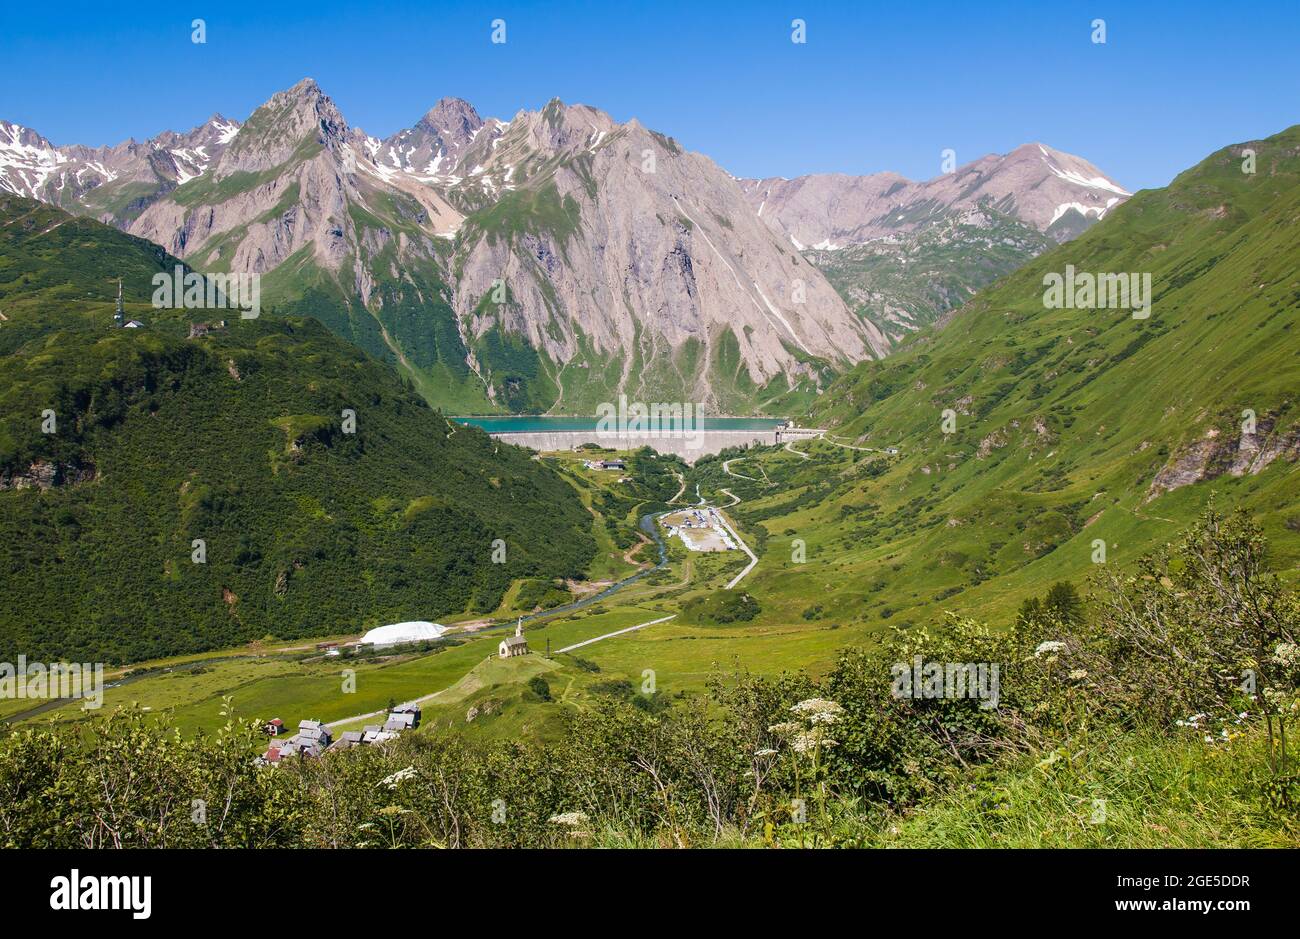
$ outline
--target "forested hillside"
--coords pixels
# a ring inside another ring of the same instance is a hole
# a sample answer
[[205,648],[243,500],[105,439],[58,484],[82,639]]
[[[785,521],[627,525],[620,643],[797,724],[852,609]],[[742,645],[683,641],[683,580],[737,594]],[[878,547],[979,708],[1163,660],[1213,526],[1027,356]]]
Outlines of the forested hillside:
[[[1,298],[0,357],[0,589],[7,598],[0,613],[0,659],[70,656],[114,663],[225,646],[271,635],[284,638],[356,631],[378,623],[495,608],[514,578],[581,576],[594,552],[589,515],[569,485],[526,452],[445,420],[391,372],[311,320],[230,318],[192,335],[189,315],[127,306],[147,322],[143,329],[114,329],[110,319],[119,271],[138,301],[152,272],[168,260],[143,242],[86,220],[73,220],[42,206],[52,219],[0,253]],[[78,296],[62,297],[49,277],[9,277],[51,242]],[[0,233],[35,204],[13,199],[0,208]],[[504,540],[504,563],[493,563],[494,540]],[[199,322],[231,313],[197,313]]]

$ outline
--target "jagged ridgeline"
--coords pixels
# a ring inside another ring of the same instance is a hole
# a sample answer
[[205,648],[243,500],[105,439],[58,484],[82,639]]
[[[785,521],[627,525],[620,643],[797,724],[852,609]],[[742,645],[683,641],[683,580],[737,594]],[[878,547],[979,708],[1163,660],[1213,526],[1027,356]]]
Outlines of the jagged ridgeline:
[[31,129],[0,119],[0,188],[108,222],[152,241],[207,273],[263,273],[265,309],[271,315],[310,315],[411,379],[429,402],[460,413],[517,412],[587,413],[622,394],[641,401],[700,401],[713,413],[791,414],[811,405],[834,377],[863,359],[879,357],[996,278],[1103,218],[1130,194],[1088,161],[1038,143],[944,167],[938,177],[921,183],[890,173],[743,179],[634,119],[622,124],[595,107],[553,100],[538,111],[520,110],[509,121],[482,117],[465,100],[443,98],[412,126],[382,140],[353,125],[312,79],[271,96],[242,123],[216,115],[194,129],[112,147],[57,146]]
[[[226,646],[271,634],[284,639],[353,631],[378,623],[495,608],[514,578],[580,576],[594,553],[589,516],[570,486],[523,450],[495,442],[480,431],[452,425],[388,369],[312,320],[190,314],[149,308],[150,278],[178,262],[145,241],[16,197],[0,206],[0,420],[0,659],[83,657],[115,663]],[[113,329],[113,298],[121,275],[129,316],[145,320],[145,329]],[[493,540],[506,542],[506,564],[492,564]],[[356,433],[344,433],[343,410],[356,413]],[[205,563],[194,563],[194,539],[204,541]],[[45,411],[53,411],[55,432],[43,433]]]

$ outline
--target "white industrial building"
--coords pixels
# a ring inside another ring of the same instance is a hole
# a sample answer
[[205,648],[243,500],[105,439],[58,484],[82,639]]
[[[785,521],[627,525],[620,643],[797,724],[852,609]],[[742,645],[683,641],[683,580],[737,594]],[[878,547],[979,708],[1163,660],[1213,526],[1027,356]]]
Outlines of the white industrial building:
[[441,638],[447,631],[447,627],[439,624],[425,621],[410,621],[378,627],[369,631],[361,638],[360,643],[382,647],[435,640]]

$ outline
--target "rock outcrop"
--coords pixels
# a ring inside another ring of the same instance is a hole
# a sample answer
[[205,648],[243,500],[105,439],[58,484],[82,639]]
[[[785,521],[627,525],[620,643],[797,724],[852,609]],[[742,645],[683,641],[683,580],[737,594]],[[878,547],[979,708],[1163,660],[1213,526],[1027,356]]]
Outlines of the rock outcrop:
[[1229,475],[1238,477],[1258,474],[1277,459],[1284,458],[1292,462],[1300,460],[1300,427],[1279,432],[1273,417],[1260,418],[1253,433],[1243,430],[1236,436],[1225,435],[1212,426],[1198,439],[1182,447],[1153,478],[1144,501],[1148,503],[1163,494],[1194,483]]

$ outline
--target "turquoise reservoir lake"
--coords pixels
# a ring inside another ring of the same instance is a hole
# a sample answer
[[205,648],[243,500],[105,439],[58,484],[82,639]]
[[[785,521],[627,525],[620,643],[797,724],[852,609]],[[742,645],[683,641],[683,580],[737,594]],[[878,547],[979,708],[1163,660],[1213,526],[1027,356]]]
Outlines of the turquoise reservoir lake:
[[[451,417],[455,421],[480,428],[489,433],[532,433],[596,431],[599,421],[597,417],[510,415],[483,417]],[[710,417],[699,418],[698,429],[705,431],[763,431],[774,430],[784,420],[774,418]]]

